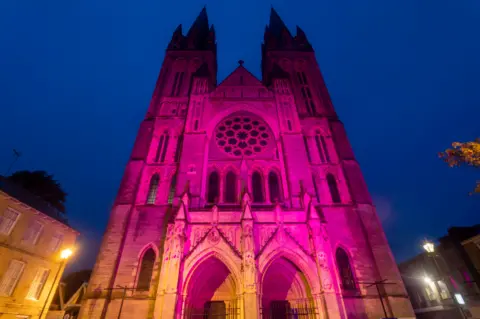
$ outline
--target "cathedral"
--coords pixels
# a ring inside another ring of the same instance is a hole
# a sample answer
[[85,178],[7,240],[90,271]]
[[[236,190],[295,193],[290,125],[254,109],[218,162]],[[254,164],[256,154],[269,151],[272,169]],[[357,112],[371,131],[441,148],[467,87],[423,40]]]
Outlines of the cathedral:
[[415,318],[393,256],[343,126],[332,104],[311,44],[299,26],[293,35],[273,8],[262,45],[262,79],[258,79],[239,61],[238,67],[221,82],[217,82],[217,46],[214,26],[209,24],[204,8],[186,33],[178,25],[169,43],[148,110],[142,122],[118,192],[79,316],[83,319],[113,319],[120,318],[149,319],[221,319],[285,319],[290,318],[348,319]]

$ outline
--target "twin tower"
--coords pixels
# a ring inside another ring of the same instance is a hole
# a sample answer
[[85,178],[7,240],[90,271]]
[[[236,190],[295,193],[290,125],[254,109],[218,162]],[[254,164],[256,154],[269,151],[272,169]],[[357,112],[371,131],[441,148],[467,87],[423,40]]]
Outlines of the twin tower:
[[[124,318],[147,319],[219,318],[240,319],[326,318],[330,319],[398,317],[413,318],[413,312],[393,257],[344,129],[335,112],[316,60],[312,46],[300,27],[293,36],[273,8],[262,46],[262,80],[253,76],[241,63],[221,84],[217,83],[216,35],[204,8],[185,35],[180,25],[173,33],[148,110],[139,130],[110,218],[79,318],[86,319]],[[379,285],[380,294],[371,284],[385,279],[389,285]]]

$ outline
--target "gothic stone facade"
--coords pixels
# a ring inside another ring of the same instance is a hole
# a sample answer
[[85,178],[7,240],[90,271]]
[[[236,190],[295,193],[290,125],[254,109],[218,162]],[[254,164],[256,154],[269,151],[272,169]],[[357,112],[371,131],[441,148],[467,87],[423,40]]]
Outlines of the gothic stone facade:
[[205,8],[185,36],[180,25],[176,30],[169,44],[147,115],[142,123],[115,202],[80,315],[81,319],[114,318],[291,318],[381,318],[384,314],[376,289],[365,283],[386,279],[393,284],[380,286],[387,315],[405,318],[414,316],[393,257],[343,127],[334,110],[311,46],[301,28],[293,37],[276,12],[272,11],[262,47],[262,81],[257,79],[240,64],[222,83],[216,85],[216,44],[214,27],[209,25]]

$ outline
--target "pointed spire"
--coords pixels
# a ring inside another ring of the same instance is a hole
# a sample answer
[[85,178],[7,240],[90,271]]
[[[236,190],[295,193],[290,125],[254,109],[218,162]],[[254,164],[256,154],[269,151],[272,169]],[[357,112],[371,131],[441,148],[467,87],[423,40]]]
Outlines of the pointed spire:
[[181,202],[180,206],[175,217],[175,220],[185,220],[186,218],[185,206],[182,201],[182,204]]
[[286,28],[288,32],[288,29],[285,24],[276,11],[272,5],[271,9],[269,25],[268,27],[270,32],[271,32],[276,35],[280,35],[284,28],[285,30]]
[[184,45],[184,39],[182,28],[182,24],[179,24],[173,33],[169,44],[167,48],[170,49],[181,49]]
[[191,35],[191,33],[195,32],[195,31],[199,32],[203,32],[207,31],[208,33],[209,29],[208,17],[207,13],[205,5],[190,28],[187,34],[187,37]]
[[244,208],[241,218],[241,220],[252,220],[253,218],[250,205],[251,204],[247,203]]
[[307,51],[311,51],[313,50],[311,45],[306,36],[305,32],[297,25],[296,28],[296,35],[294,39],[296,48],[302,50]]

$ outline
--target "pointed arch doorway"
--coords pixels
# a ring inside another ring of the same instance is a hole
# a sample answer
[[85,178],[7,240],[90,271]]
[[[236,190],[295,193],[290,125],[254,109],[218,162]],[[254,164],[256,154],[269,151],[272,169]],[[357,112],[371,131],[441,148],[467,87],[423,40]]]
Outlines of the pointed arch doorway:
[[240,318],[237,299],[236,283],[234,277],[226,265],[216,257],[212,256],[202,262],[195,270],[188,282],[187,287],[187,295],[185,299],[184,315],[183,319],[235,319]]
[[317,313],[308,282],[305,275],[293,262],[286,258],[281,257],[273,261],[267,269],[263,278],[262,287],[261,310],[261,319],[287,319],[294,318],[309,319],[317,318]]

